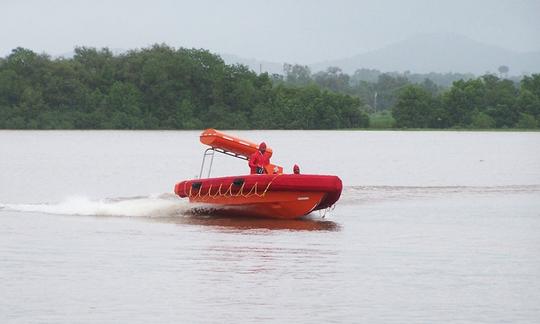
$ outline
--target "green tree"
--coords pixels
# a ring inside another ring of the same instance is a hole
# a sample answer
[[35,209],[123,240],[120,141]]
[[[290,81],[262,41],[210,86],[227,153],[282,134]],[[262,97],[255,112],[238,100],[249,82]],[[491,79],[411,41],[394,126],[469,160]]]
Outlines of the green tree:
[[443,95],[442,102],[448,114],[449,124],[451,126],[468,126],[471,122],[473,112],[479,107],[483,111],[485,104],[484,105],[485,91],[485,85],[481,79],[476,79],[465,81],[461,80],[454,83],[451,89]]
[[518,121],[516,125],[517,128],[526,129],[534,129],[538,127],[538,123],[534,116],[525,113],[521,113]]
[[396,103],[396,101],[400,94],[401,90],[407,87],[410,83],[406,77],[400,76],[395,76],[395,77],[390,74],[385,73],[380,75],[378,81],[374,86],[374,92],[373,96],[374,100],[374,109],[378,111],[392,108]]
[[473,115],[472,120],[471,126],[474,128],[481,129],[488,129],[493,128],[497,125],[495,121],[492,117],[485,113],[476,111]]
[[407,85],[400,93],[397,102],[392,111],[392,115],[396,121],[396,126],[400,128],[419,128],[428,127],[431,117],[430,115],[431,111],[431,98],[428,92],[419,86],[413,85]]
[[349,75],[343,73],[341,69],[337,67],[328,67],[326,71],[317,73],[313,76],[316,83],[323,88],[329,89],[336,92],[349,92],[349,87],[350,79]]
[[293,65],[285,63],[283,67],[284,72],[286,81],[291,84],[296,85],[308,85],[311,81],[311,72],[308,66],[303,66],[297,64]]
[[489,107],[485,112],[495,120],[495,124],[497,128],[508,128],[513,127],[519,118],[519,114],[511,107],[503,104],[499,104],[494,107]]
[[524,76],[521,82],[521,89],[529,91],[533,94],[538,98],[540,98],[540,74],[533,74],[530,76]]
[[106,99],[107,110],[112,111],[118,111],[132,117],[139,117],[141,113],[141,99],[142,95],[138,89],[132,84],[119,81],[115,81],[110,88],[109,93]]
[[507,75],[509,71],[509,67],[504,65],[502,65],[498,67],[498,70],[500,74],[501,79],[504,75],[504,77],[507,77]]
[[516,110],[521,113],[525,113],[536,117],[536,118],[540,117],[540,99],[536,96],[530,91],[526,89],[521,89],[520,93],[516,100]]

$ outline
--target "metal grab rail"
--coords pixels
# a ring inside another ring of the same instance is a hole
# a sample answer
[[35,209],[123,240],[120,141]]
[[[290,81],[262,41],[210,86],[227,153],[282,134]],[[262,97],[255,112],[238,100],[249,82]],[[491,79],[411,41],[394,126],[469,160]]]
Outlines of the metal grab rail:
[[207,156],[211,156],[210,164],[208,169],[207,178],[209,178],[211,173],[214,157],[215,152],[216,152],[231,156],[241,159],[245,160],[249,160],[248,157],[234,153],[226,151],[222,149],[212,147],[207,149],[206,149],[204,153],[199,175],[199,179],[202,179],[203,172],[206,159]]

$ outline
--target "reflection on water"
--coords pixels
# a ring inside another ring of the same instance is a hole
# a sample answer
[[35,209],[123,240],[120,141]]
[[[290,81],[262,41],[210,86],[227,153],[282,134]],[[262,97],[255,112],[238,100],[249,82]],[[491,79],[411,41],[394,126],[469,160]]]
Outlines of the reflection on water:
[[238,217],[207,214],[193,213],[180,217],[171,217],[149,218],[153,221],[173,223],[187,225],[209,226],[235,230],[279,230],[302,231],[340,231],[340,225],[332,221],[309,218],[310,217],[292,220],[258,218]]

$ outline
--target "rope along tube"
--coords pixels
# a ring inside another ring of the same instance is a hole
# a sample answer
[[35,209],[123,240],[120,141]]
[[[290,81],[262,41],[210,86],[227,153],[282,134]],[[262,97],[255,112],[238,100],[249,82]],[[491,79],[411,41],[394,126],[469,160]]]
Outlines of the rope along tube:
[[280,175],[276,175],[266,186],[266,187],[262,193],[258,193],[259,185],[257,181],[246,194],[245,192],[244,194],[245,182],[242,185],[239,191],[235,195],[232,190],[233,183],[231,183],[225,192],[222,192],[223,183],[220,184],[218,189],[215,194],[212,194],[212,183],[208,190],[205,194],[201,194],[203,187],[202,183],[198,191],[194,194],[192,185],[190,188],[188,198],[202,198],[200,199],[210,198],[215,199],[219,197],[242,197],[247,198],[253,196],[264,197],[269,189],[273,181]]

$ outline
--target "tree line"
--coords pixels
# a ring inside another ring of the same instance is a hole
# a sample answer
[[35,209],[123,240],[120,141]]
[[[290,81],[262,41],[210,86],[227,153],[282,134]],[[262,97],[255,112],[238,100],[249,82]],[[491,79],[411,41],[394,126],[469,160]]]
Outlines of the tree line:
[[312,83],[322,88],[359,97],[365,102],[367,109],[373,112],[381,112],[392,108],[395,104],[400,91],[404,87],[411,84],[417,84],[433,94],[445,91],[456,81],[473,79],[475,75],[468,73],[437,73],[433,72],[423,74],[406,71],[402,73],[396,72],[388,72],[384,73],[375,69],[358,69],[351,75],[345,73],[338,67],[329,67],[324,71],[320,71],[313,74],[308,66],[284,64],[284,75],[273,75],[274,82],[278,84],[286,84],[292,86],[304,86]]
[[108,48],[100,49],[82,47],[76,48],[73,58],[53,58],[22,48],[14,49],[10,55],[0,59],[0,128],[7,129],[200,129],[210,127],[225,129],[326,129],[367,127],[369,122],[363,103],[359,97],[324,89],[313,84],[298,87],[276,84],[268,74],[257,74],[242,65],[227,65],[220,57],[205,50],[181,48],[177,49],[161,44],[115,56]]
[[[312,74],[308,66],[285,64],[284,75],[273,75],[275,82],[295,86],[304,86],[308,84],[314,84],[322,88],[359,97],[366,103],[366,110],[377,116],[379,112],[391,113],[392,123],[386,123],[386,127],[409,128],[534,128],[540,127],[540,73],[513,79],[500,78],[492,74],[476,77],[471,74],[445,73],[413,74],[409,72],[401,73],[382,73],[376,70],[360,69],[350,76],[337,67],[330,67],[326,70]],[[501,75],[507,75],[508,66],[499,66]],[[371,126],[375,126],[372,119]]]
[[0,128],[21,129],[200,129],[210,127],[225,129],[315,129],[366,128],[370,126],[377,127],[377,116],[381,112],[386,115],[383,127],[412,128],[537,128],[540,123],[540,75],[524,76],[521,80],[501,78],[490,74],[478,78],[470,74],[448,73],[382,73],[376,70],[360,69],[350,76],[335,66],[313,74],[307,66],[285,64],[283,75],[257,74],[244,65],[227,65],[220,57],[205,50],[181,48],[177,49],[161,44],[115,56],[108,48],[99,49],[83,47],[76,48],[73,58],[54,58],[22,48],[14,49],[10,55],[0,59]]
[[456,81],[449,90],[439,94],[434,94],[417,85],[408,85],[401,90],[392,111],[396,128],[515,128],[534,129],[540,125],[540,74],[534,74],[530,76],[524,76],[518,85],[508,79],[501,79],[494,75],[487,75],[466,81],[462,80]]

